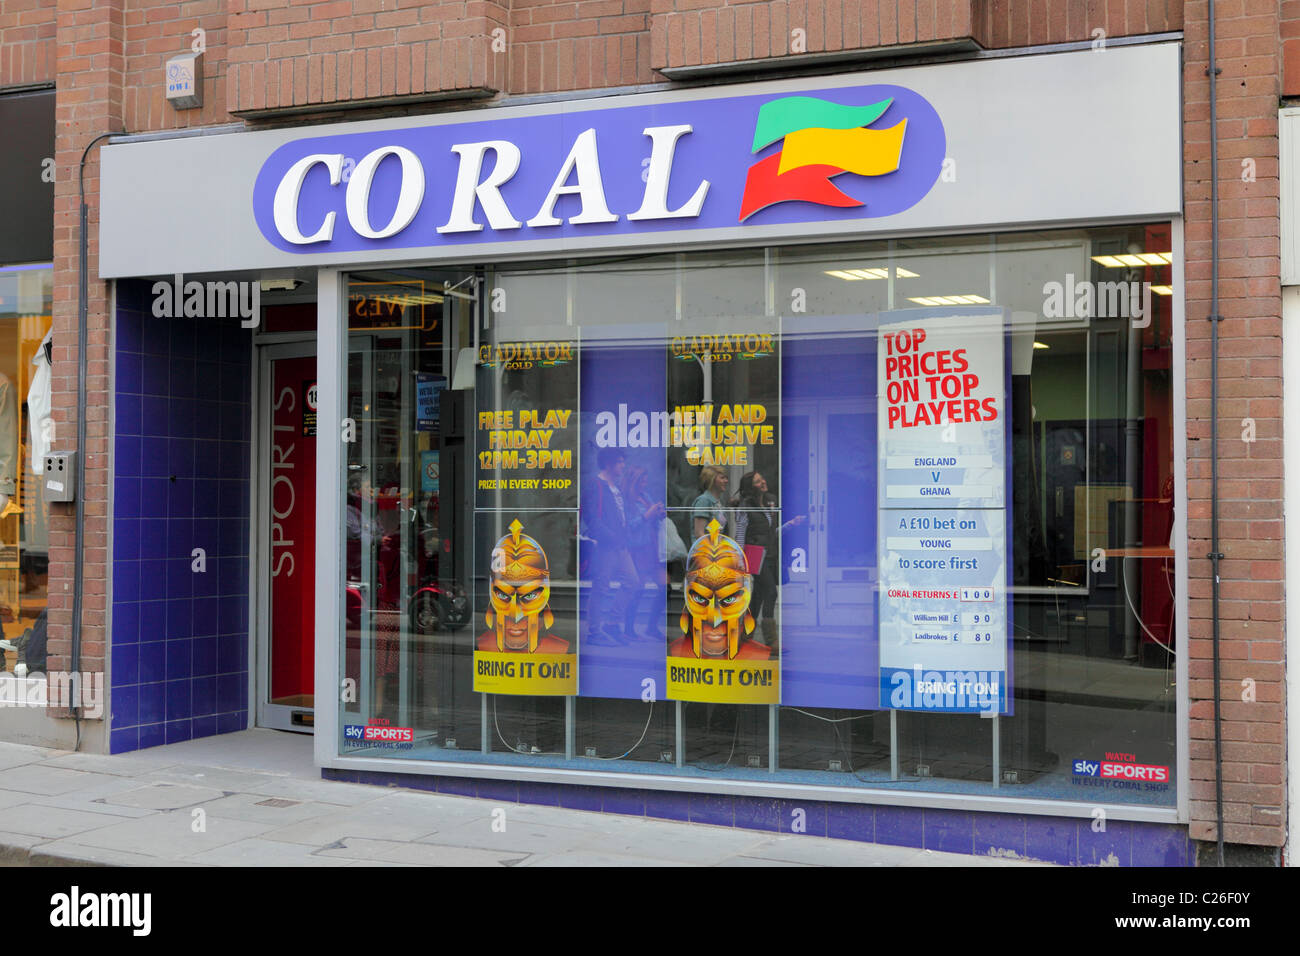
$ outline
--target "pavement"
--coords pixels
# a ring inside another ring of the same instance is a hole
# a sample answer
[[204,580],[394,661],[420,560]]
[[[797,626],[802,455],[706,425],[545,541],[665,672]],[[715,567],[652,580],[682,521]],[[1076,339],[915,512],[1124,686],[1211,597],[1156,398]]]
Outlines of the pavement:
[[253,730],[118,755],[104,756],[0,743],[0,865],[237,866],[1019,866],[1044,864],[667,821],[587,811],[500,802],[322,779],[312,760],[310,736]]

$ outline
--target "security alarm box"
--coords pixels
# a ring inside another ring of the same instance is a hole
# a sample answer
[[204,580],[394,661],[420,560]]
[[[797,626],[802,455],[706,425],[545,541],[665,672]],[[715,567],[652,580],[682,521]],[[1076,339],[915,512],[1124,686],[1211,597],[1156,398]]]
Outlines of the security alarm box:
[[75,500],[75,452],[51,452],[44,456],[45,465],[43,477],[45,488],[45,498],[47,502],[71,502]]

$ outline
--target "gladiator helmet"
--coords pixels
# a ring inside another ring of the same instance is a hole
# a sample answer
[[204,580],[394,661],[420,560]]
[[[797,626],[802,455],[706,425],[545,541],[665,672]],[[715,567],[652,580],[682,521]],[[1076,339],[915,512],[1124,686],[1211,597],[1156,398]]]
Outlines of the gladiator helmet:
[[543,627],[549,630],[555,617],[549,608],[550,582],[548,560],[545,552],[536,540],[522,532],[522,523],[517,518],[509,525],[510,533],[502,537],[493,549],[489,590],[490,604],[485,616],[487,627],[495,630],[497,649],[505,652],[505,622],[527,619],[528,653],[536,652]]
[[691,635],[695,657],[702,657],[703,628],[706,624],[715,627],[726,622],[728,657],[734,659],[738,653],[742,625],[747,636],[755,630],[755,621],[749,610],[753,585],[752,576],[748,573],[746,555],[734,540],[720,533],[721,526],[715,517],[708,525],[708,533],[697,540],[689,551],[684,585],[685,607],[680,621],[682,632]]

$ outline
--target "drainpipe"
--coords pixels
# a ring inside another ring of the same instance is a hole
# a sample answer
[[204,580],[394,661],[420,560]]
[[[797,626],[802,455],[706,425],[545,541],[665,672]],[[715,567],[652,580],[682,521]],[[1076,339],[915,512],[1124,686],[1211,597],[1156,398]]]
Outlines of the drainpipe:
[[1212,564],[1212,644],[1215,762],[1217,861],[1219,867],[1225,866],[1221,700],[1220,687],[1221,669],[1220,646],[1220,562],[1224,559],[1219,540],[1218,455],[1218,331],[1222,317],[1219,313],[1219,219],[1216,80],[1218,73],[1215,56],[1215,0],[1208,0],[1208,65],[1210,113],[1211,241],[1211,301],[1209,319],[1211,323],[1211,551],[1207,556]]
[[78,375],[75,536],[74,553],[74,577],[71,616],[71,655],[70,668],[72,675],[69,686],[72,690],[72,712],[76,727],[76,742],[73,750],[79,750],[81,737],[80,721],[81,681],[80,675],[81,653],[82,597],[84,575],[85,481],[87,431],[86,424],[88,358],[88,209],[85,198],[84,175],[86,160],[90,150],[101,140],[122,133],[108,132],[97,136],[84,148],[79,167],[79,290],[78,313]]

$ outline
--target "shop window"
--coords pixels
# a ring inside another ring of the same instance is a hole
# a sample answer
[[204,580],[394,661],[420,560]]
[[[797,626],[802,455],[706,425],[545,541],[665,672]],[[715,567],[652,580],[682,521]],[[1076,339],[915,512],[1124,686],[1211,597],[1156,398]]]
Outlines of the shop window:
[[764,781],[1150,805],[1174,804],[1175,657],[1170,228],[1154,226],[626,257],[463,271],[354,274],[350,301],[386,287],[398,318],[368,329],[349,316],[348,413],[358,424],[348,455],[343,671],[357,690],[342,706],[340,753]]
[[6,644],[0,651],[4,672],[45,673],[44,637],[48,588],[49,542],[48,507],[44,499],[42,477],[43,457],[55,439],[50,409],[50,359],[53,271],[49,265],[0,266],[0,631]]

